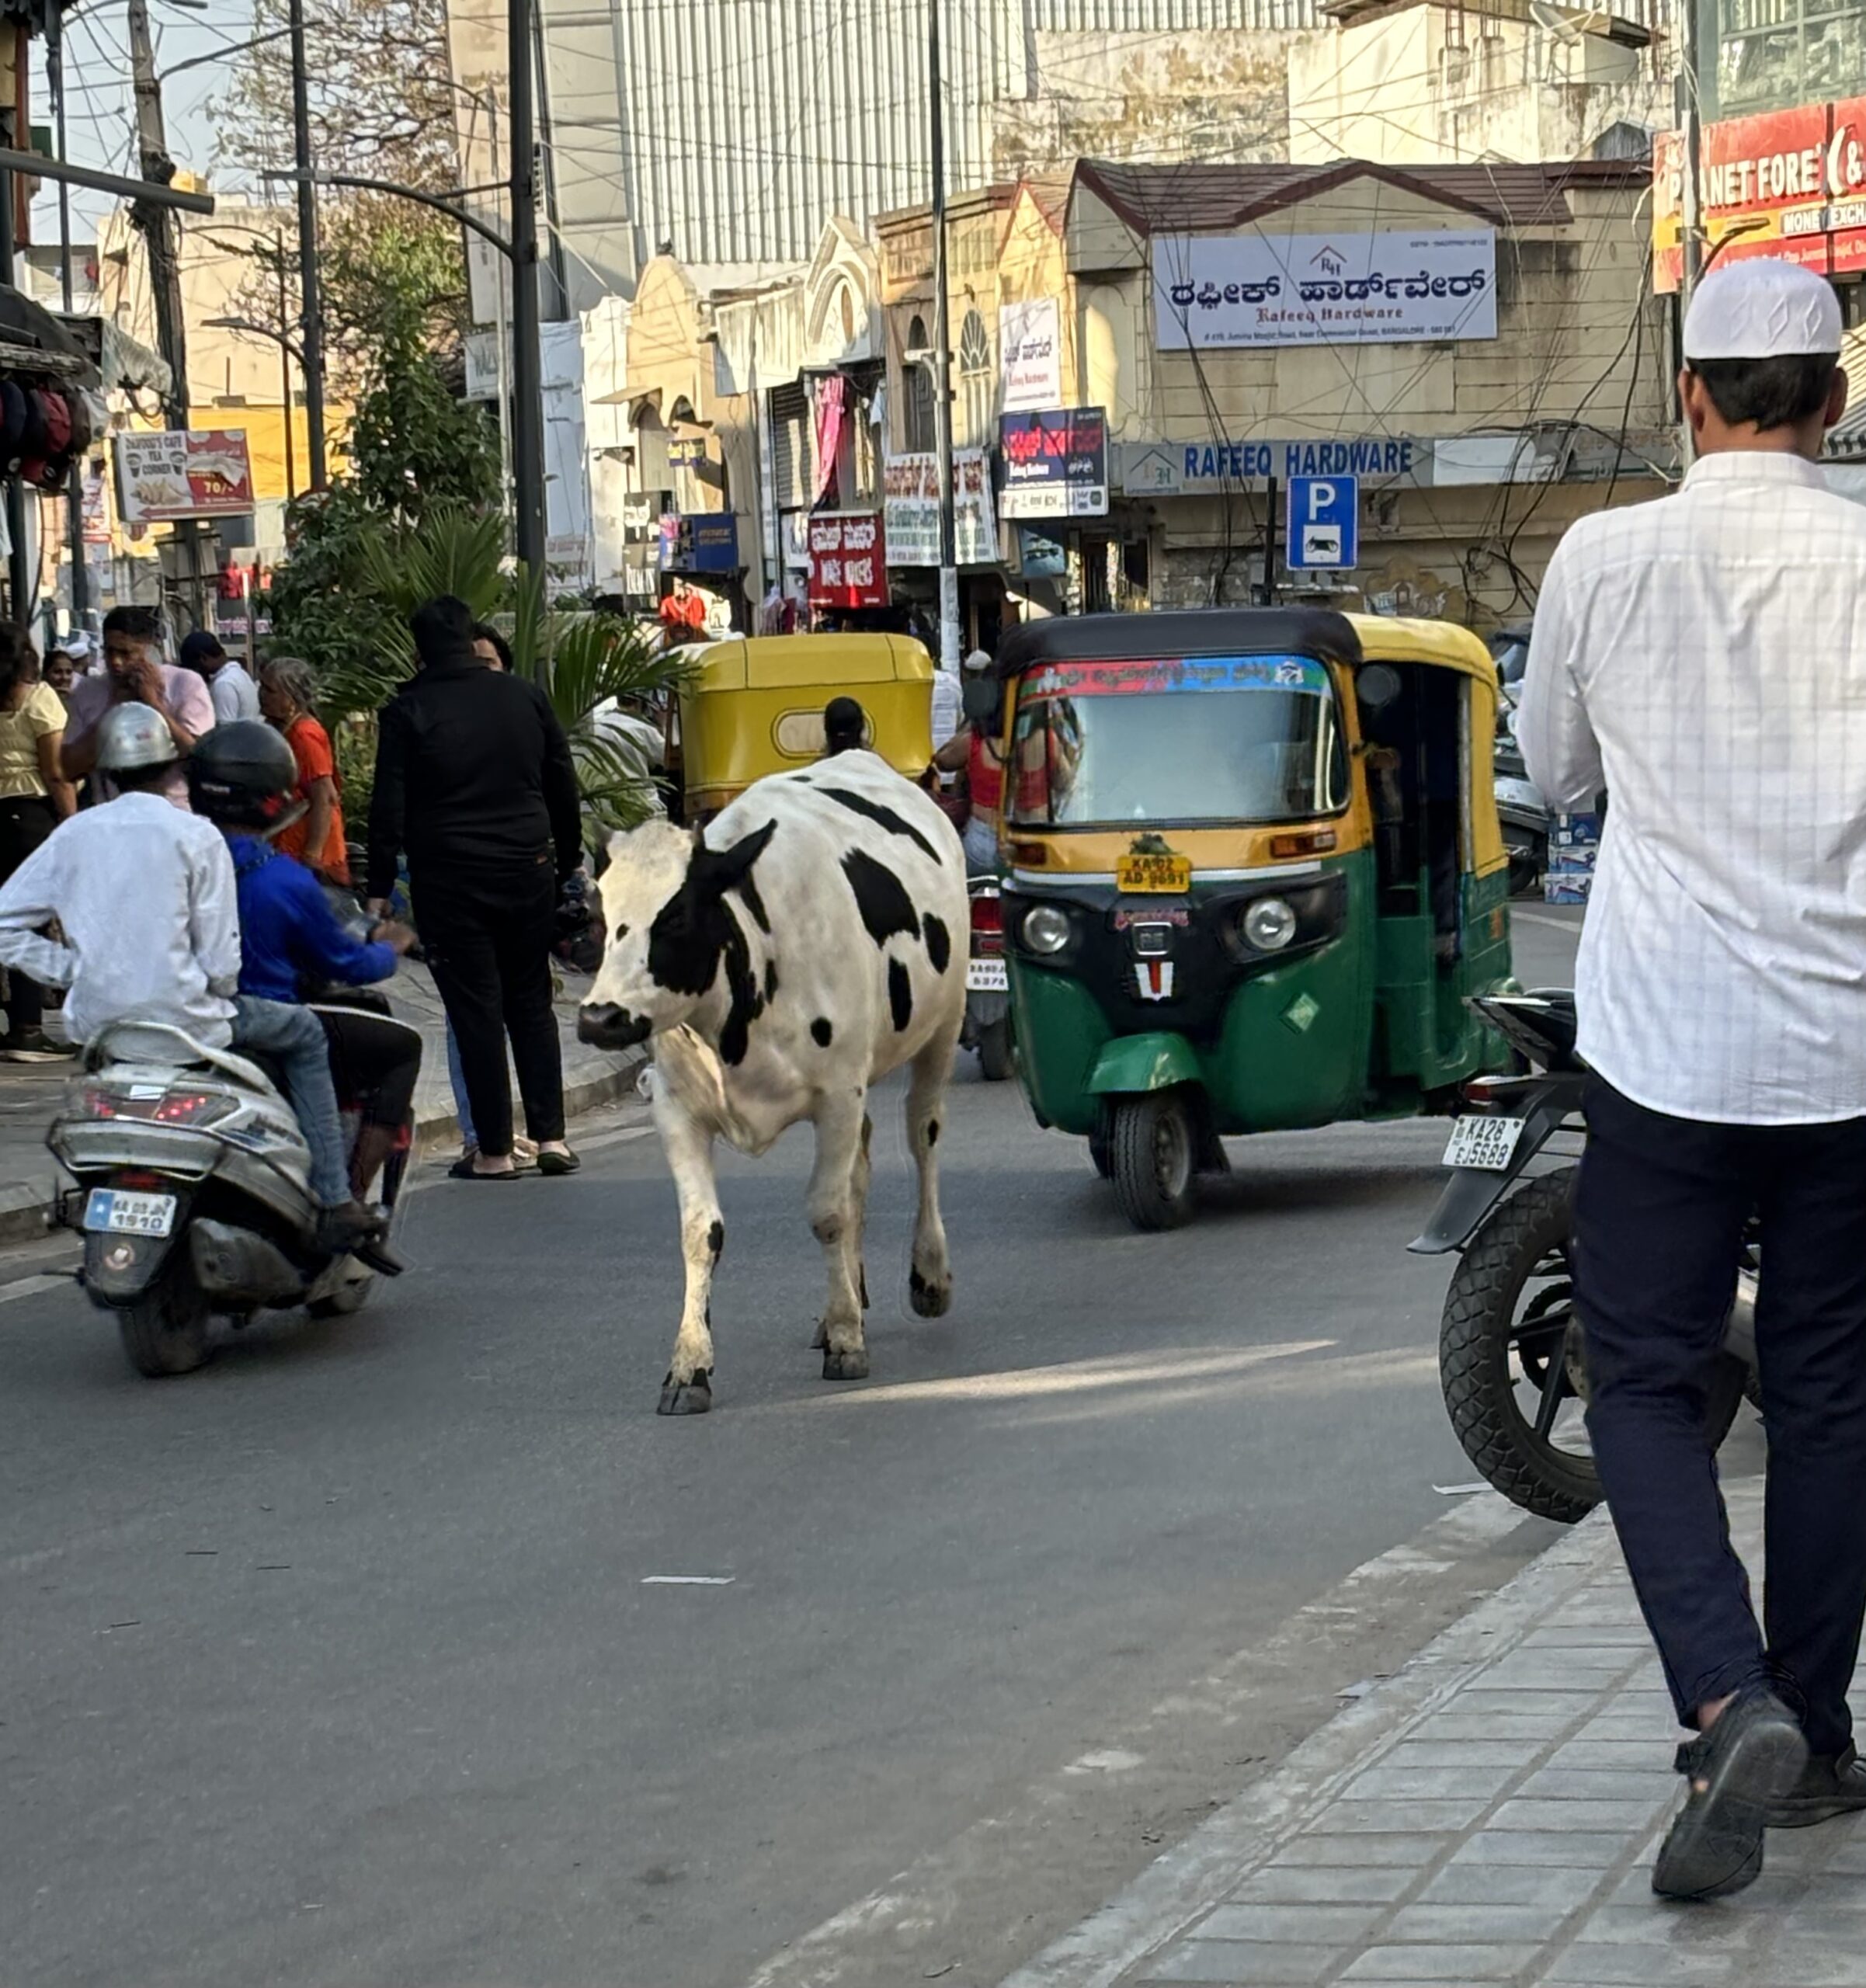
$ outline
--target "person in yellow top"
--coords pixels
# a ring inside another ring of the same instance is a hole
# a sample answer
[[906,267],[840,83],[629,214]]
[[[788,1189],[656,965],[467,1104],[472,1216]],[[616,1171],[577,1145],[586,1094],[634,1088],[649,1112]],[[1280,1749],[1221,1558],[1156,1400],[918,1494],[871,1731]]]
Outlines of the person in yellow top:
[[[61,756],[66,713],[62,699],[41,677],[38,657],[26,631],[14,624],[0,623],[0,883],[9,878],[75,808],[75,789],[60,774]],[[42,1027],[43,997],[39,985],[17,970],[9,970],[5,1007],[8,1027],[1,1055],[14,1062],[49,1060],[70,1052],[47,1037]]]

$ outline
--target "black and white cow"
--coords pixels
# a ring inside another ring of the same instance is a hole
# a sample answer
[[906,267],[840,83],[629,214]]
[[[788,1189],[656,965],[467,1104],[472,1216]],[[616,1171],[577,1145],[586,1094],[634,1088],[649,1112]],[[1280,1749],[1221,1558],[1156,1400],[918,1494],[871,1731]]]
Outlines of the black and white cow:
[[909,1295],[916,1312],[935,1318],[948,1309],[952,1282],[938,1202],[936,1154],[943,1096],[963,1017],[969,916],[964,850],[947,817],[928,797],[869,752],[853,751],[755,784],[698,834],[658,821],[613,837],[600,888],[607,948],[579,1024],[584,1040],[613,1048],[653,1038],[656,1121],[678,1189],[686,1276],[685,1305],[658,1411],[701,1413],[711,1405],[711,1281],[725,1240],[711,1153],[716,1136],[755,1156],[802,1119],[817,1128],[807,1212],[827,1260],[829,1295],[818,1338],[825,1379],[857,1379],[867,1375],[861,1239],[870,1172],[867,1095],[872,1083],[904,1064],[910,1066],[905,1121],[920,1183]]

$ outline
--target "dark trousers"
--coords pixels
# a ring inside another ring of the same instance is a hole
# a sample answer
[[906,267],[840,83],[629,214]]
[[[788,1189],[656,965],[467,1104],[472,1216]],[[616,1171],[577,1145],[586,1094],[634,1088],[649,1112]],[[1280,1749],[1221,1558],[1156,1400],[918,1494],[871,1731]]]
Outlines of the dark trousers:
[[554,1007],[550,959],[557,900],[555,871],[547,861],[527,867],[459,872],[423,867],[410,878],[416,918],[429,965],[456,1036],[480,1150],[488,1157],[505,1157],[512,1149],[513,1110],[506,1062],[509,1036],[529,1136],[537,1141],[561,1140],[565,1129],[561,1050]]
[[[1595,1456],[1635,1587],[1661,1656],[1681,1724],[1694,1725],[1700,1705],[1767,1678],[1800,1713],[1816,1754],[1841,1752],[1852,1735],[1847,1698],[1866,1611],[1866,1121],[1759,1128],[1683,1121],[1645,1109],[1597,1081],[1586,1103],[1589,1138],[1577,1190],[1573,1248],[1576,1300],[1585,1327],[1591,1399],[1586,1418]],[[1764,1634],[1755,1621],[1746,1573],[1732,1545],[1713,1457],[1704,1433],[1708,1391],[1751,1214],[1760,1216],[1762,1266],[1756,1322],[1767,1444]]]
[[[50,836],[57,823],[50,801],[41,796],[0,797],[0,882],[9,878]],[[16,1041],[23,1030],[40,1027],[43,1017],[43,993],[39,984],[17,969],[9,969],[6,1009],[9,1040]]]

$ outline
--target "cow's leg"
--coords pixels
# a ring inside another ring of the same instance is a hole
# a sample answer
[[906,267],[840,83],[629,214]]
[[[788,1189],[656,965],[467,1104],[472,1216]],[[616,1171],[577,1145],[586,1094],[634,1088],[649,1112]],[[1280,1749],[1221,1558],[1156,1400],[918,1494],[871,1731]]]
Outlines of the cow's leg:
[[945,1315],[951,1302],[952,1282],[946,1237],[939,1206],[937,1148],[944,1121],[943,1100],[955,1046],[952,1037],[943,1032],[913,1058],[906,1105],[906,1127],[909,1145],[918,1169],[919,1192],[911,1259],[909,1295],[913,1311],[922,1317],[935,1318]]
[[[872,1120],[864,1114],[861,1135],[852,1175],[852,1215],[850,1228],[850,1272],[856,1283],[860,1305],[865,1313],[870,1302],[866,1282],[864,1247],[866,1204],[871,1180]],[[825,1325],[819,1319],[811,1344],[814,1350],[822,1350],[827,1343]]]
[[710,1323],[710,1293],[714,1272],[725,1242],[712,1154],[713,1136],[663,1085],[656,1086],[654,1114],[676,1184],[679,1206],[682,1245],[686,1276],[684,1303],[671,1364],[662,1390],[658,1413],[665,1415],[704,1413],[711,1406],[711,1382],[714,1356]]
[[824,1101],[816,1116],[816,1159],[809,1186],[808,1206],[811,1230],[824,1249],[829,1277],[828,1299],[821,1326],[825,1379],[865,1378],[869,1371],[860,1293],[859,1245],[860,1211],[855,1196],[859,1168],[864,1176],[863,1128],[866,1121],[864,1095],[857,1093]]

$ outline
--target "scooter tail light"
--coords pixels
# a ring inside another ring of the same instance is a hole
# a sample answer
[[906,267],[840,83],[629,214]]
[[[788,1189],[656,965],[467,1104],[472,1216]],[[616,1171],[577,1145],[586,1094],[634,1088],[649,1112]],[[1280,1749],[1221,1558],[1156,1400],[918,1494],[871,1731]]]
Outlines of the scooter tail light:
[[974,935],[989,933],[1002,936],[1003,928],[1001,898],[996,894],[975,895],[971,901],[970,925]]

